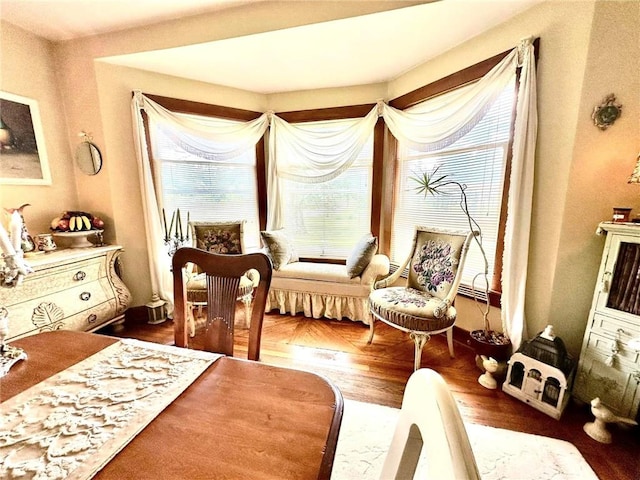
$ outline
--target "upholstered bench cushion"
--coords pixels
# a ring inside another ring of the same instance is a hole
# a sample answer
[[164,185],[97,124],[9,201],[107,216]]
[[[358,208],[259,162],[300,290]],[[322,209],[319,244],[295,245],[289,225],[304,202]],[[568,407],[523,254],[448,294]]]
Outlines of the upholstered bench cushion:
[[345,317],[355,321],[360,321],[370,325],[370,318],[368,298],[374,282],[379,278],[389,274],[389,258],[382,254],[375,254],[360,276],[350,278],[345,265],[307,262],[294,262],[281,266],[280,270],[274,270],[266,308],[266,312],[278,308],[281,314],[288,312],[292,315],[303,312],[305,316],[312,318],[320,317],[341,319]]
[[[390,287],[372,291],[369,297],[370,308],[383,319],[406,329],[420,331],[431,331],[445,329],[453,325],[456,318],[456,312],[455,307],[449,305],[439,298],[432,296],[428,293],[413,288],[397,287]],[[428,315],[433,318],[427,318],[423,315]]]
[[273,276],[284,278],[292,278],[337,283],[360,285],[361,281],[360,277],[350,278],[345,265],[324,263],[302,262],[294,262],[282,266]]

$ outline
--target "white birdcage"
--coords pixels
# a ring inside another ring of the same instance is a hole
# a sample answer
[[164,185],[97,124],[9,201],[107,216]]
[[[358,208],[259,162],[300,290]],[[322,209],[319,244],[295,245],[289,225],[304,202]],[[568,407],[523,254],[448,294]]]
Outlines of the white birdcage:
[[508,362],[507,376],[502,388],[507,393],[556,419],[560,418],[568,402],[575,366],[573,359],[568,354],[562,340],[553,334],[553,327],[549,325],[538,335],[534,339],[524,343],[518,351],[512,355]]

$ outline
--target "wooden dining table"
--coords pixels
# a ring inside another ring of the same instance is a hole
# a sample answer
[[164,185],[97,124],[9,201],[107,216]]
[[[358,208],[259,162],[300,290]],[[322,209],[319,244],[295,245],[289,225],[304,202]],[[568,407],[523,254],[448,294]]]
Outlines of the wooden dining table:
[[[330,479],[343,410],[343,399],[338,389],[327,379],[314,373],[229,357],[222,357],[215,361],[185,390],[141,431],[92,478],[101,479]],[[98,352],[120,339],[97,334],[58,330],[34,335],[17,340],[11,344],[25,350],[28,359],[16,363],[0,381],[0,401],[4,401]]]

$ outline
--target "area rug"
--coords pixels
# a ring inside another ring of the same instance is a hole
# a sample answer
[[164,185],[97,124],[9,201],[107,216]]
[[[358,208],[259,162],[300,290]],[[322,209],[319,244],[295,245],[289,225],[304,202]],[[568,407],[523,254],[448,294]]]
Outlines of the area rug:
[[[575,446],[568,442],[557,439],[468,423],[465,424],[482,480],[597,480],[598,478]],[[345,399],[343,421],[339,437],[333,470],[332,480],[378,480],[386,454],[392,438],[400,409]],[[420,460],[418,472],[424,461]]]

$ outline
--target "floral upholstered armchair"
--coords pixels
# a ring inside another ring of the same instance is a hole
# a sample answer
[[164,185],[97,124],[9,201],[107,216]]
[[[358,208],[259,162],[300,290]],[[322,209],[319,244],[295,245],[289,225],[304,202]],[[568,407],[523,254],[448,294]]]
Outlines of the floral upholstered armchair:
[[[412,252],[405,262],[390,276],[377,282],[369,297],[369,302],[373,321],[380,320],[394,327],[409,333],[415,344],[414,370],[419,369],[422,350],[432,334],[446,332],[450,355],[454,357],[452,329],[456,319],[456,310],[453,303],[459,287],[464,263],[473,234],[469,231],[460,231],[418,226],[415,233]],[[406,286],[393,286],[400,277],[408,266],[408,275]],[[374,331],[372,323],[369,342],[373,341]]]
[[[209,222],[192,221],[188,224],[193,242],[193,247],[217,254],[227,254],[231,255],[244,253],[244,220],[237,221]],[[207,305],[207,295],[206,276],[195,269],[187,271],[187,302],[191,305],[187,312],[192,312],[193,307],[198,307],[198,319],[202,318],[202,306]],[[249,270],[241,279],[237,298],[245,304],[245,322],[243,326],[248,328],[248,323],[251,317],[251,306],[253,290],[260,280],[257,272]],[[196,320],[191,314],[187,320],[189,324],[190,336],[195,336]]]

